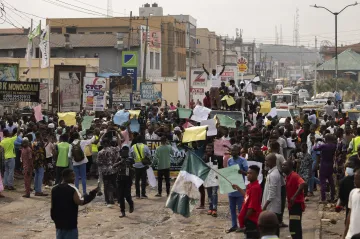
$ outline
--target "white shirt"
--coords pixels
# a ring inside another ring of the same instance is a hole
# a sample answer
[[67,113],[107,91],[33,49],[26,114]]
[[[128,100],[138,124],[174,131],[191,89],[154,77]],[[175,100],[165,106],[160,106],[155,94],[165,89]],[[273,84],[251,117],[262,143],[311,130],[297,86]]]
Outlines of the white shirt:
[[[86,146],[95,142],[95,137],[94,135],[91,139],[87,140],[80,140],[80,145],[82,151],[85,152],[85,148]],[[88,163],[88,160],[84,153],[84,159],[82,161],[78,162],[75,162],[73,159],[73,166],[78,166],[83,164]],[[68,155],[69,159],[72,158],[72,144],[73,144],[77,144],[79,141],[77,139],[73,141],[73,142],[74,143],[70,144],[69,151]]]
[[220,75],[218,73],[214,76],[211,72],[208,77],[208,78],[211,82],[211,87],[219,87],[221,86],[221,82]]
[[148,132],[145,136],[145,139],[148,140],[160,140],[160,137],[156,134],[154,132],[150,135]]
[[53,157],[53,153],[54,145],[50,142],[49,141],[45,147],[46,154],[46,158],[48,158]]
[[334,134],[336,127],[334,126],[333,128],[330,126],[326,129],[329,130],[331,134]]
[[239,91],[239,89],[236,85],[232,86],[230,86],[232,85],[228,86],[228,93],[234,94]]
[[360,190],[359,188],[355,188],[350,192],[348,206],[350,210],[351,208],[350,222],[348,232],[346,236],[346,239],[351,239],[352,236],[356,234],[360,233],[359,220],[360,222]]
[[276,166],[271,169],[270,169],[268,174],[266,178],[266,181],[263,194],[262,202],[262,206],[263,208],[267,201],[270,201],[269,206],[268,204],[267,210],[275,213],[280,214],[281,212],[281,191],[282,181],[283,179],[279,171]]

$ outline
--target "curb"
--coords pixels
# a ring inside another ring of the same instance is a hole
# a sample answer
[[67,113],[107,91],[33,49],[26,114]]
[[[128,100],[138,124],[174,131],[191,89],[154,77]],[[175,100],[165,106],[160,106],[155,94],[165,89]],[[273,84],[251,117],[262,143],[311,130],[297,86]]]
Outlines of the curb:
[[323,218],[324,212],[324,206],[323,204],[319,204],[318,211],[319,222],[317,223],[315,233],[315,237],[313,238],[317,239],[321,239],[322,222],[321,219]]

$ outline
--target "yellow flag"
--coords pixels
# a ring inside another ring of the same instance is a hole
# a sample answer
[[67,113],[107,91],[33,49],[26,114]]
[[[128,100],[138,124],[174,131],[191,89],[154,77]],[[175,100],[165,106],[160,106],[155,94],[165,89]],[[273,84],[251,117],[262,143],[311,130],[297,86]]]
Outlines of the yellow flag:
[[59,121],[61,120],[65,120],[64,121],[66,125],[67,126],[71,126],[76,125],[76,112],[66,112],[64,113],[58,113]]
[[206,138],[207,131],[206,133],[207,126],[199,126],[195,127],[192,127],[185,129],[185,131],[183,135],[183,139],[182,142],[184,143],[196,141],[203,140],[207,139]]
[[132,118],[136,117],[136,120],[138,118],[141,111],[139,110],[129,110],[130,115],[130,119],[134,119]]

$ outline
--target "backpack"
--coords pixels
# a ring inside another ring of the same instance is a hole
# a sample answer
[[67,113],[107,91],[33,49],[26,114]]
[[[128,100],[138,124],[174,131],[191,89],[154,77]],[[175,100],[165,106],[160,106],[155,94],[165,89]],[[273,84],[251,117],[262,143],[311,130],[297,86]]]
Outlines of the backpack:
[[72,144],[72,150],[71,150],[73,158],[75,162],[82,162],[80,161],[84,160],[84,156],[85,158],[84,154],[83,150],[82,150],[80,145],[80,141],[76,144]]

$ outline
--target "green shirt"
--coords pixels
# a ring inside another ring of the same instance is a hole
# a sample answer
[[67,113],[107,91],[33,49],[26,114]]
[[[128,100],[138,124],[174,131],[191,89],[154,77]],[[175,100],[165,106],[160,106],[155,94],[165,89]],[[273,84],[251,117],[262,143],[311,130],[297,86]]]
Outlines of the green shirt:
[[4,138],[0,143],[0,147],[1,145],[4,149],[5,153],[5,160],[7,159],[16,158],[14,142],[16,141],[17,137],[17,135],[12,136],[14,137],[10,137]]
[[57,167],[68,167],[69,165],[69,161],[68,156],[70,144],[66,142],[62,142],[57,145],[58,155],[57,161],[56,164]]
[[173,152],[172,147],[169,145],[160,145],[156,150],[155,155],[155,159],[157,162],[158,166],[158,170],[167,169],[171,168],[170,167],[171,158],[170,156]]

